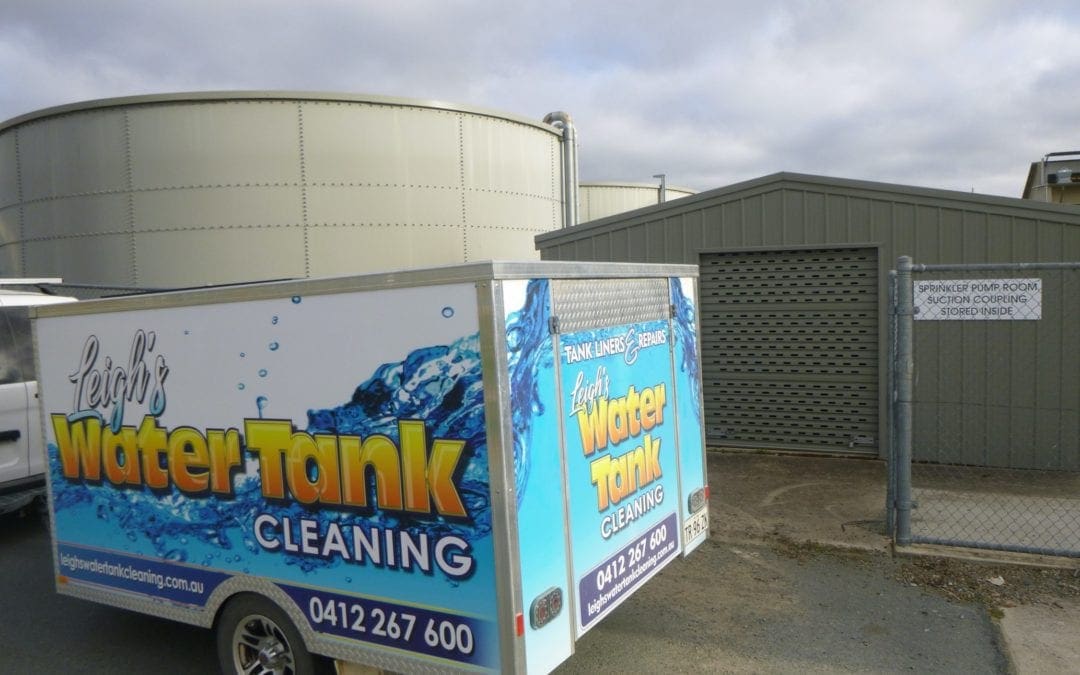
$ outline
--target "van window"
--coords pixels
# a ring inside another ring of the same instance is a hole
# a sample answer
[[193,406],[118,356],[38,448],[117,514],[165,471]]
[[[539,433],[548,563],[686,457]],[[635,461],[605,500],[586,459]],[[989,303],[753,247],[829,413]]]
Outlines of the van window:
[[10,307],[0,309],[0,384],[7,384],[35,379],[35,371],[33,359],[33,350],[28,307]]

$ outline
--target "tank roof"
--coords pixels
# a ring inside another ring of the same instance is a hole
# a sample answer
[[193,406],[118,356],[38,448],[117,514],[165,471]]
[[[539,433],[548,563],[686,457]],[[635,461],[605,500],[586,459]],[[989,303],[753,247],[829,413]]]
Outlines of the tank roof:
[[[633,182],[611,181],[583,181],[579,183],[580,187],[622,188],[659,189],[659,183]],[[667,184],[666,189],[692,194],[696,194],[700,191],[690,188]]]
[[260,90],[236,90],[230,91],[178,92],[95,99],[76,102],[40,109],[0,122],[0,132],[30,122],[50,117],[107,108],[166,104],[173,103],[206,103],[240,101],[296,101],[358,103],[377,105],[421,108],[470,114],[501,119],[535,127],[561,136],[561,131],[539,120],[483,108],[441,101],[376,95],[323,92]]

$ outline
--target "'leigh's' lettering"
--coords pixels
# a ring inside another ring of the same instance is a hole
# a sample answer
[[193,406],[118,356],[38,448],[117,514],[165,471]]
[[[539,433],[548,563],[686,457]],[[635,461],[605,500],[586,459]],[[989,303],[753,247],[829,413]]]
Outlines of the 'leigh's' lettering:
[[152,331],[148,333],[140,329],[133,336],[126,368],[114,363],[109,355],[104,357],[102,367],[98,367],[100,344],[98,337],[94,335],[89,336],[84,344],[78,368],[67,377],[75,386],[73,410],[84,411],[93,410],[103,414],[111,408],[110,427],[115,434],[120,431],[124,415],[125,401],[144,403],[149,392],[149,412],[155,416],[161,415],[165,407],[164,383],[169,371],[163,355],[159,354],[155,357],[153,369],[146,362],[156,343],[156,334]]

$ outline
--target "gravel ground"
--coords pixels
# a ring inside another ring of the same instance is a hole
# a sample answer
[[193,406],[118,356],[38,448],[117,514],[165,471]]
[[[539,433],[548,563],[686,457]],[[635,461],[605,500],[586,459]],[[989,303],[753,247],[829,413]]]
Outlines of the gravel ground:
[[1042,569],[1034,567],[988,564],[942,558],[928,558],[903,559],[896,564],[895,579],[929,589],[952,601],[978,604],[984,606],[995,616],[1000,616],[1000,609],[1022,605],[1044,604],[1061,606],[1058,600],[1064,598],[1080,598],[1080,569]]
[[[743,545],[711,539],[697,551],[664,570],[578,642],[576,654],[555,672],[564,673],[630,672],[807,673],[1007,673],[1008,667],[990,609],[974,596],[980,584],[1001,589],[981,578],[995,568],[972,567],[964,576],[950,574],[951,566],[937,568],[875,552],[797,543],[781,537]],[[971,599],[947,596],[948,592],[971,587]],[[1044,576],[1036,572],[1032,577],[1042,583]]]

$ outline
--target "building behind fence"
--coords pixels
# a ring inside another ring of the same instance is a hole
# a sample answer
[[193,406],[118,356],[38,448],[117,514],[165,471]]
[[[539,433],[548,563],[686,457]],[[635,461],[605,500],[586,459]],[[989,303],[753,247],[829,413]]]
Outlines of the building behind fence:
[[897,543],[930,543],[1080,557],[1080,263],[915,265],[906,257],[899,259],[895,297],[896,335],[893,360],[895,447],[892,475],[894,480]]

